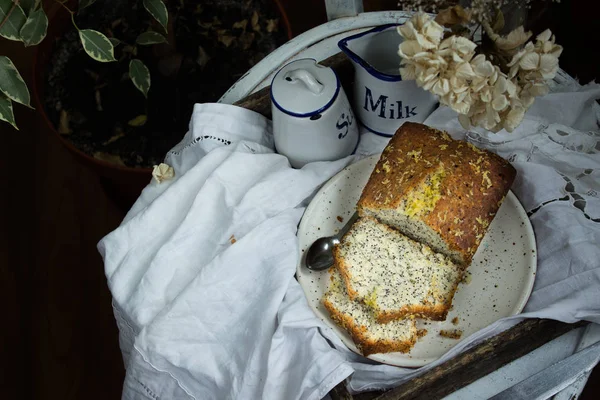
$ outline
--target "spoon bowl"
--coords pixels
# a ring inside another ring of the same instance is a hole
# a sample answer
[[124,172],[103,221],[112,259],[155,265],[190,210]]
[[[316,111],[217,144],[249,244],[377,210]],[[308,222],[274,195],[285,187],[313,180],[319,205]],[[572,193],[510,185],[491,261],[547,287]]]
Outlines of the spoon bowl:
[[333,249],[335,245],[340,243],[340,240],[350,228],[358,218],[358,214],[355,212],[353,216],[348,220],[346,224],[336,235],[320,238],[313,242],[306,253],[305,266],[309,269],[315,271],[320,271],[328,269],[334,264]]

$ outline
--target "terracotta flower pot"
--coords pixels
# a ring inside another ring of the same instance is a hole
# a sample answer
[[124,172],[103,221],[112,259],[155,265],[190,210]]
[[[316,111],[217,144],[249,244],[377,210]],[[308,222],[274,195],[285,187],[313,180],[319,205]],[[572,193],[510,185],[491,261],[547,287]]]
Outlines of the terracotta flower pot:
[[[46,84],[46,71],[53,53],[56,39],[62,36],[71,26],[70,15],[63,8],[54,8],[49,14],[49,23],[46,37],[36,48],[34,57],[33,85],[32,90],[34,104],[49,131],[53,133],[60,141],[81,164],[89,168],[97,174],[107,193],[115,203],[126,210],[133,204],[143,189],[150,182],[152,168],[138,168],[122,166],[94,158],[77,148],[65,137],[58,133],[45,110],[44,103]],[[292,31],[285,11],[279,0],[272,0],[280,14],[280,22],[289,40],[292,36]],[[75,2],[69,2],[72,9],[76,9]]]

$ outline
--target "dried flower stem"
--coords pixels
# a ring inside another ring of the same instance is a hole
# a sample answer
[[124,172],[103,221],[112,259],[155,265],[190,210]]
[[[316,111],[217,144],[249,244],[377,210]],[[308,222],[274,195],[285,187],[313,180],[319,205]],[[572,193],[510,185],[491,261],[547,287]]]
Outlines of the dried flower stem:
[[480,24],[484,29],[486,33],[487,36],[494,42],[496,42],[500,37],[500,35],[494,32],[492,28],[487,20],[483,20]]

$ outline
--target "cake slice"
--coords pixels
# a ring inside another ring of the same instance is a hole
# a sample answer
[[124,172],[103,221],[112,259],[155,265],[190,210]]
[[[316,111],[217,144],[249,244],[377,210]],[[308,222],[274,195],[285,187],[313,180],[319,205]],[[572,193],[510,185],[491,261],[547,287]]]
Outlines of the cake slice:
[[432,251],[428,246],[410,239],[399,232],[379,222],[374,217],[359,218],[334,249],[335,266],[342,276],[350,299],[361,301],[371,309],[377,321],[383,323],[411,316],[434,320],[444,320],[451,305],[454,293],[462,277],[463,268],[446,256]]
[[455,261],[467,267],[515,178],[516,172],[509,162],[495,154],[478,148],[468,142],[453,140],[447,133],[416,123],[407,122],[400,127],[384,150],[363,191],[357,207],[360,216],[373,216],[382,222],[399,230],[413,239],[428,245],[436,251],[449,256]]
[[410,351],[417,340],[417,331],[415,319],[410,319],[395,321],[385,324],[378,323],[368,308],[363,304],[349,299],[345,286],[339,273],[336,269],[332,268],[330,285],[322,301],[333,320],[350,334],[354,342],[364,356],[376,353],[399,352],[405,353]]

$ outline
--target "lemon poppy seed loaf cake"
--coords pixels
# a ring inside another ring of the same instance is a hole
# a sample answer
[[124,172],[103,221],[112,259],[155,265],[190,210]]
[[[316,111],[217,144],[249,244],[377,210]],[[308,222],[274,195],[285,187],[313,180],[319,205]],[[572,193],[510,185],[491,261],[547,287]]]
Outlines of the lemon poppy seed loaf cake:
[[412,316],[435,320],[444,320],[451,305],[454,294],[463,274],[462,267],[443,254],[435,253],[427,245],[414,241],[397,231],[371,217],[365,217],[357,220],[334,249],[335,266],[343,278],[348,295],[351,300],[358,300],[369,308],[378,322],[383,323]]
[[338,271],[333,267],[330,271],[332,275],[328,290],[322,301],[333,320],[350,334],[354,342],[364,356],[376,353],[399,352],[405,353],[410,351],[417,340],[417,331],[415,319],[408,319],[382,324],[378,323],[368,308],[362,303],[350,300]]
[[454,140],[446,133],[421,124],[408,122],[401,126],[385,148],[364,189],[357,206],[360,216],[371,216],[388,225],[392,226],[413,239],[428,245],[436,251],[447,255],[465,267],[469,265],[488,227],[515,179],[516,171],[506,160],[495,154],[478,148],[467,142]]

